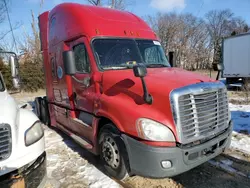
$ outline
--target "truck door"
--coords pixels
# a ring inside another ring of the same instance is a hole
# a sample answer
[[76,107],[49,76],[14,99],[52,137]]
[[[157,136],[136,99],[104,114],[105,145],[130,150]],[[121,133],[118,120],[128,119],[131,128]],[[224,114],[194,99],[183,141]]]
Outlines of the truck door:
[[49,54],[50,60],[52,81],[52,85],[53,97],[51,101],[54,105],[53,106],[53,111],[50,113],[52,113],[56,116],[55,117],[56,122],[63,126],[66,126],[68,123],[67,113],[68,113],[65,107],[68,106],[69,108],[69,105],[67,101],[64,96],[65,96],[65,89],[64,89],[66,84],[64,80],[59,78],[60,77],[57,72],[58,67],[60,67],[62,66],[62,62],[59,55],[59,51],[58,53],[55,46],[51,49],[51,53]]
[[92,130],[93,112],[93,108],[95,92],[95,88],[93,82],[91,82],[92,71],[91,70],[91,63],[89,57],[90,49],[89,45],[87,48],[88,41],[87,43],[87,38],[83,37],[75,41],[70,44],[71,50],[73,50],[75,57],[76,68],[77,72],[74,76],[77,79],[72,79],[73,98],[74,102],[74,110],[77,118],[70,118],[70,126],[73,131],[80,137],[86,140],[91,140],[92,136]]

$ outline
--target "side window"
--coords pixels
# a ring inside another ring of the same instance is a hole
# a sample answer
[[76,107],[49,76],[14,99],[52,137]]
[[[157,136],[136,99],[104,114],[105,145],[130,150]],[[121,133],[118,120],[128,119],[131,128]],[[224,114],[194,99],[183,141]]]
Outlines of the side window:
[[145,62],[148,64],[154,64],[161,63],[160,56],[159,57],[159,52],[156,46],[151,46],[153,47],[146,48],[144,53],[145,57]]
[[84,44],[80,44],[76,46],[73,49],[75,57],[75,61],[76,67],[77,72],[82,73],[89,73],[90,71],[90,64],[88,54],[86,48]]

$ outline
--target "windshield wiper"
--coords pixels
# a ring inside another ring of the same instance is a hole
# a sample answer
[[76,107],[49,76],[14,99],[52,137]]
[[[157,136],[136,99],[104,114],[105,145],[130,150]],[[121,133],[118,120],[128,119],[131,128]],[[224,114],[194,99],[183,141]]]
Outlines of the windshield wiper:
[[159,67],[170,67],[168,65],[162,64],[146,64],[145,63],[146,67],[150,68]]

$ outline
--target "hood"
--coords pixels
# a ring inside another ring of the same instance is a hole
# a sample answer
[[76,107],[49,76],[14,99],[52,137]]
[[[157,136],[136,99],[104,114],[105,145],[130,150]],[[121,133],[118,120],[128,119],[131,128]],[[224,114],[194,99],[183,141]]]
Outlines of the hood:
[[[195,73],[181,69],[177,68],[148,68],[147,70],[148,74],[145,78],[146,84],[148,88],[150,94],[159,92],[164,93],[167,95],[174,89],[201,82],[208,82],[215,81],[208,77]],[[142,85],[140,79],[135,77],[131,68],[127,70],[117,70],[105,71],[103,74],[103,87],[104,91],[108,92],[112,88],[128,89],[133,92],[142,94]]]
[[173,89],[185,86],[191,84],[202,82],[208,82],[213,81],[213,80],[206,76],[201,75],[193,72],[184,70],[179,68],[151,68],[153,69],[148,69],[148,74],[149,78],[147,79],[158,80],[159,82],[163,81],[169,85],[169,83],[171,88]]
[[0,92],[0,124],[2,123],[6,123],[12,125],[15,123],[16,117],[18,111],[18,107],[14,99],[5,91],[6,92]]

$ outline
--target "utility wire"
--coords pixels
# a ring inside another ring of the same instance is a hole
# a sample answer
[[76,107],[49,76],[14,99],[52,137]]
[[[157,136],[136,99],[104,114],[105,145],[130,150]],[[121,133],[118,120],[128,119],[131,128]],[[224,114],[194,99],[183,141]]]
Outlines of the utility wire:
[[10,19],[9,12],[7,5],[6,0],[3,0],[4,2],[7,14],[8,20],[10,27],[13,39],[14,45],[16,50],[16,54],[18,52],[17,45],[16,46],[16,41],[13,30],[12,24]]

